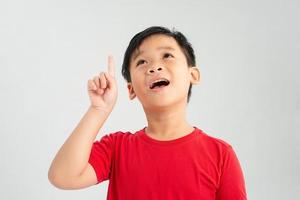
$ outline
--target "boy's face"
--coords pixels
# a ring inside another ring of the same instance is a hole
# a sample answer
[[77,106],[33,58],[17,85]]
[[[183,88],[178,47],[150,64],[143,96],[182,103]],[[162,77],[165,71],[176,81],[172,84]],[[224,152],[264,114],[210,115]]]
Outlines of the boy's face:
[[[150,36],[143,41],[138,50],[133,53],[131,57],[129,69],[131,77],[131,81],[128,85],[129,96],[131,100],[136,97],[140,100],[144,107],[149,108],[170,106],[180,102],[187,102],[188,91],[190,84],[196,84],[200,78],[200,71],[195,67],[188,67],[187,61],[185,56],[174,38],[161,34]],[[156,85],[155,82],[160,80],[164,81]]]

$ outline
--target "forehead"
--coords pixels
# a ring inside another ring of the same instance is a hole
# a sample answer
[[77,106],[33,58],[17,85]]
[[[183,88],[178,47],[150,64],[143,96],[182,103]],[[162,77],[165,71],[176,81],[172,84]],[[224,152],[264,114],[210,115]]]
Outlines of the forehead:
[[145,39],[144,40],[141,44],[133,53],[131,57],[131,59],[132,61],[140,55],[141,55],[146,52],[154,50],[158,50],[165,49],[176,51],[180,51],[180,48],[177,42],[173,37],[161,34],[156,34],[158,35],[152,35]]

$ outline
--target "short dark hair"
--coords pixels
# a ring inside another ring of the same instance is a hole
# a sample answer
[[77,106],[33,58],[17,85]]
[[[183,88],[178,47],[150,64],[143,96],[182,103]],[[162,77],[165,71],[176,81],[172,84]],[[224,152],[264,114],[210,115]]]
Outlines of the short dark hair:
[[[177,31],[173,28],[172,32],[170,29],[160,26],[152,26],[136,34],[131,40],[125,52],[122,67],[122,75],[127,82],[131,82],[130,70],[129,69],[131,56],[140,46],[145,39],[152,35],[162,34],[171,37],[175,39],[178,45],[179,45],[185,56],[189,67],[196,66],[194,51],[192,47],[192,46],[187,39],[181,32]],[[187,101],[188,103],[191,95],[192,84],[190,84]]]

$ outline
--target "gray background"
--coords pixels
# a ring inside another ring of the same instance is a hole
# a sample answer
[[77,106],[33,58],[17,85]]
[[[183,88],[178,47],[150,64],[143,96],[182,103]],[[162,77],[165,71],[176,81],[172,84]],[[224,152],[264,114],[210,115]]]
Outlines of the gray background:
[[107,67],[107,56],[110,52],[115,56],[118,69],[116,74],[119,90],[118,102],[111,115],[98,135],[97,139],[108,133],[119,130],[126,131],[138,130],[146,125],[146,120],[139,102],[128,100],[126,84],[121,75],[120,69],[125,49],[133,35],[149,26],[160,25],[176,29],[184,33],[193,45],[202,77],[200,84],[193,88],[193,93],[188,109],[190,122],[202,129],[212,136],[223,139],[233,146],[238,156],[245,175],[248,197],[254,200],[300,199],[299,190],[300,183],[299,129],[295,126],[300,124],[299,29],[299,1],[260,0],[238,1],[186,1],[182,2],[168,1],[128,1],[116,2],[56,0],[46,1],[36,0],[20,1],[9,0],[0,2],[0,99],[1,103],[0,128],[1,137],[0,150],[1,156],[0,173],[0,199],[6,200],[11,199],[106,199],[108,181],[86,189],[66,191],[57,189],[50,184],[47,178],[48,169],[53,158],[86,111],[90,103],[86,89],[87,80]]

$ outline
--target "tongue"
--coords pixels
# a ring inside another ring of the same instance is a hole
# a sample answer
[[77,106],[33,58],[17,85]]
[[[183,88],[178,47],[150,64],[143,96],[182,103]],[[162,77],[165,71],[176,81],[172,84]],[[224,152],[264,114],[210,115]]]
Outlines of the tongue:
[[159,85],[154,87],[151,89],[158,88],[165,87],[165,85]]

